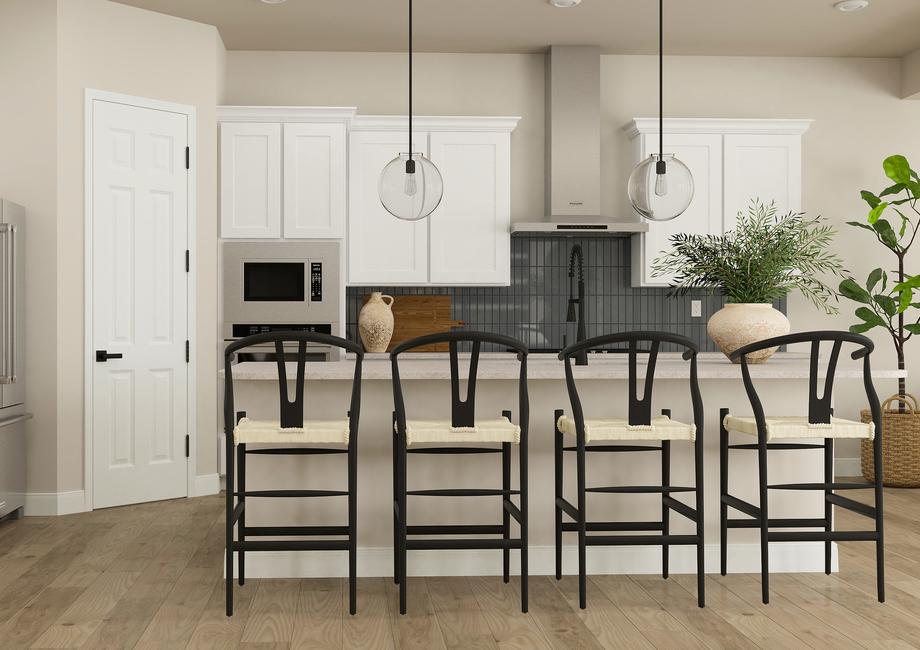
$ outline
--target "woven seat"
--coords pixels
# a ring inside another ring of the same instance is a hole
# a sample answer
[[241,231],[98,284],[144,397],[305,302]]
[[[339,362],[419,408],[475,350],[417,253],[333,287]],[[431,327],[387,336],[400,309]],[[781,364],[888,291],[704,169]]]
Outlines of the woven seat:
[[520,444],[521,428],[505,418],[487,420],[477,421],[473,427],[453,427],[449,420],[407,420],[406,425],[406,436],[407,446],[422,443],[507,443]]
[[303,427],[291,428],[281,428],[279,421],[255,420],[243,417],[237,424],[234,430],[234,444],[348,444],[350,431],[348,420],[334,421],[305,421]]
[[[650,425],[630,425],[626,419],[585,419],[585,442],[600,441],[647,440],[680,440],[695,441],[696,435],[696,427],[692,424],[688,424],[673,420],[665,416],[659,416],[652,418]],[[557,422],[557,427],[562,433],[573,436],[578,435],[575,420],[566,416],[561,416]]]
[[[875,428],[873,423],[865,423],[832,417],[830,423],[824,424],[810,424],[806,416],[785,416],[773,417],[769,416],[765,418],[766,425],[767,441],[790,439],[817,438],[850,439],[874,439]],[[723,424],[726,430],[754,436],[758,435],[757,423],[754,417],[741,417],[729,415],[724,418]]]

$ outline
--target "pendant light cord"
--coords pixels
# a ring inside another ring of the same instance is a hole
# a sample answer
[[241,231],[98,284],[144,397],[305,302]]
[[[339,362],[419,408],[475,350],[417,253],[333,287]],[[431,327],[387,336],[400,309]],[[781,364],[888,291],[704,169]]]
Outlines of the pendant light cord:
[[666,173],[666,165],[663,155],[663,71],[664,24],[663,17],[663,0],[659,0],[659,102],[659,155],[656,167],[656,173],[661,175]]
[[408,98],[409,120],[408,119],[409,131],[408,138],[409,148],[408,152],[409,156],[409,162],[413,160],[413,120],[413,0],[408,0],[408,73],[409,77],[408,82],[408,88],[409,94]]

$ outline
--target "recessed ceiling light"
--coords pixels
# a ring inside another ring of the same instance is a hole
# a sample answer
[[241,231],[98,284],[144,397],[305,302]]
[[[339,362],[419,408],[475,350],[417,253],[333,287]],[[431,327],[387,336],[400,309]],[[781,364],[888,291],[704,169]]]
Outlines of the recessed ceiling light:
[[283,3],[287,1],[285,0],[261,0],[262,3],[272,5],[282,4]]
[[869,6],[869,0],[841,0],[833,5],[836,9],[842,12],[854,12],[862,10]]
[[560,8],[569,8],[574,7],[580,4],[582,0],[549,0],[549,3],[555,7]]

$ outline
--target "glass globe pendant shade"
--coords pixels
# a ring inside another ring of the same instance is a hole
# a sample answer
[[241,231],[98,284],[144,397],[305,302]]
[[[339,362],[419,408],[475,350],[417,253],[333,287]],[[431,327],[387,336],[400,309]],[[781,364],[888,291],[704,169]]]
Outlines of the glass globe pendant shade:
[[381,202],[387,211],[401,220],[414,221],[426,218],[438,207],[443,195],[443,182],[440,172],[434,164],[421,153],[402,153],[385,166],[379,178],[378,191]]
[[694,193],[694,183],[689,168],[672,154],[653,154],[636,166],[630,176],[628,184],[628,196],[633,207],[643,218],[653,221],[666,221],[674,219],[683,213],[691,203]]

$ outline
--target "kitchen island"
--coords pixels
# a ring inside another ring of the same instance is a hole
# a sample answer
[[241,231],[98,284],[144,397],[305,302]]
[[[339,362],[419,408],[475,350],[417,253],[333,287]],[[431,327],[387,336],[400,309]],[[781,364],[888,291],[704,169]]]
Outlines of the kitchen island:
[[[389,356],[368,354],[364,360],[358,459],[359,576],[392,575],[392,392]],[[562,362],[550,354],[533,354],[528,361],[530,404],[530,564],[533,575],[553,572],[553,411],[560,408],[570,412]],[[726,407],[743,416],[752,412],[741,381],[740,367],[718,354],[700,354],[698,371],[705,410],[705,503],[707,571],[718,571],[719,476],[718,471],[719,408]],[[331,488],[346,483],[342,458],[255,456],[248,465],[248,485],[255,489]],[[400,356],[400,372],[410,419],[445,418],[450,414],[449,365],[446,352]],[[786,351],[750,369],[767,414],[807,414],[809,356]],[[499,457],[411,456],[408,467],[408,489],[440,487],[495,487],[500,481]],[[587,418],[622,416],[626,413],[627,360],[626,355],[592,354],[588,366],[573,367]],[[345,419],[355,361],[346,360],[306,364],[306,418]],[[247,521],[252,525],[340,524],[345,518],[345,499],[306,500],[260,499],[247,504]],[[480,356],[477,391],[477,417],[494,417],[511,408],[516,422],[518,361],[509,353],[484,353]],[[234,366],[235,406],[254,418],[276,419],[278,411],[277,367],[274,363],[250,362]],[[246,563],[251,577],[342,576],[347,564],[322,553],[253,553]],[[595,455],[588,456],[588,485],[653,484],[661,479],[659,454]],[[418,575],[500,575],[501,553],[478,551],[411,551],[410,571]],[[407,507],[411,524],[471,523],[480,524],[501,522],[501,504],[496,496],[493,518],[482,520],[482,497],[435,499],[411,496]],[[689,364],[677,354],[661,353],[657,365],[652,409],[671,408],[674,420],[692,421],[689,391]],[[597,547],[588,551],[589,573],[655,573],[661,570],[659,547]],[[589,520],[648,520],[660,517],[660,496],[591,494],[588,499]],[[789,452],[778,451],[770,466],[770,483],[822,481],[822,450]],[[823,571],[823,543],[771,544],[771,571]],[[823,494],[776,492],[771,495],[771,517],[823,516]],[[728,558],[730,572],[759,572],[757,531],[741,529],[730,532]],[[740,498],[757,503],[756,452],[732,450],[731,492]],[[672,450],[672,484],[693,485],[693,458],[690,443],[674,443]],[[836,387],[862,380],[862,365],[841,354]],[[694,572],[693,548],[671,548],[672,572]],[[565,572],[577,572],[574,535],[565,535]],[[566,495],[574,495],[574,457],[566,459]],[[672,534],[691,533],[691,523],[672,514]],[[900,371],[880,369],[872,371],[876,383],[900,377]],[[854,417],[862,404],[849,404],[840,417]],[[296,377],[294,364],[289,364],[287,377]],[[646,370],[640,355],[639,376]],[[461,377],[468,370],[461,357]]]

